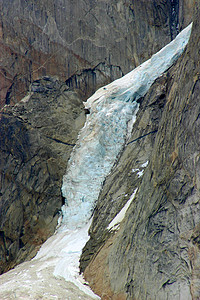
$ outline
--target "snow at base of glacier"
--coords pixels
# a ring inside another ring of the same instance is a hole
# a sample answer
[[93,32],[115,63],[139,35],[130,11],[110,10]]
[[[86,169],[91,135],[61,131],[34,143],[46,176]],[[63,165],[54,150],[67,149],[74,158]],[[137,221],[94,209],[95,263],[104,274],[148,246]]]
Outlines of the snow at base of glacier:
[[[149,60],[125,76],[98,90],[85,104],[90,111],[84,127],[80,132],[78,141],[72,153],[66,173],[63,180],[62,191],[67,203],[62,208],[62,218],[57,232],[45,242],[35,258],[0,276],[0,299],[44,299],[96,299],[101,299],[83,284],[83,279],[79,273],[79,258],[81,254],[81,250],[89,238],[87,233],[92,210],[98,197],[103,182],[111,169],[130,134],[133,125],[135,121],[138,108],[137,100],[145,94],[156,78],[169,68],[182,53],[189,39],[192,24],[185,29],[179,34],[177,38],[157,53]],[[134,191],[128,202],[108,226],[107,230],[115,230],[124,217],[127,210],[134,198],[136,191]],[[145,169],[147,162],[140,167]]]

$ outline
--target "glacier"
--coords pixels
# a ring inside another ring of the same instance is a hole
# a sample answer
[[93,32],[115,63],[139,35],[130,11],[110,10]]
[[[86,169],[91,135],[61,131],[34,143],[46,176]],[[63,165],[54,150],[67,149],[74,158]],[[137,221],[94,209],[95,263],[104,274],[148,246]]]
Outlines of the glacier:
[[[59,299],[58,292],[62,294],[62,299],[96,299],[100,299],[84,283],[83,279],[79,273],[79,259],[83,247],[88,239],[88,230],[90,225],[92,213],[104,180],[111,170],[118,156],[130,137],[131,131],[137,116],[139,105],[136,101],[144,96],[154,81],[174,63],[183,52],[190,36],[192,23],[170,43],[141,65],[123,77],[101,88],[85,102],[85,108],[89,110],[85,124],[79,135],[77,143],[72,152],[65,175],[63,179],[62,192],[65,199],[65,204],[62,208],[62,213],[56,233],[44,243],[35,258],[0,276],[0,283],[1,287],[0,294],[0,299],[8,299],[8,295],[20,299],[28,299],[39,298],[44,295],[49,299]],[[108,226],[107,230],[114,230],[119,227],[119,223],[125,218],[125,213],[135,196],[137,190],[134,190],[126,205]],[[71,289],[76,292],[76,296],[71,296]],[[70,283],[77,287],[78,291],[73,288]],[[140,167],[146,168],[148,162]]]
[[144,96],[155,80],[173,64],[182,53],[189,40],[192,24],[191,24],[181,32],[172,42],[167,45],[141,65],[121,78],[101,88],[95,93],[85,102],[85,108],[91,112],[87,116],[85,125],[79,135],[78,140],[70,158],[67,170],[63,180],[62,192],[66,202],[62,209],[62,228],[66,227],[72,229],[81,227],[87,223],[92,213],[102,185],[105,178],[109,173],[116,159],[123,147],[130,133],[135,120],[139,105],[136,101]]

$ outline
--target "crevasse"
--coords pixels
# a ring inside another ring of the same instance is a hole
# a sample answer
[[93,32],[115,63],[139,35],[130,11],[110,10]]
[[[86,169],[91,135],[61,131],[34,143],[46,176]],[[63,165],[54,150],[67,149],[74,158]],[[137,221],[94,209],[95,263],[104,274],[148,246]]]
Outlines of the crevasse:
[[154,81],[173,64],[182,53],[189,40],[192,24],[185,28],[174,40],[154,55],[147,61],[123,77],[101,88],[85,102],[85,107],[90,110],[85,125],[79,135],[77,143],[72,153],[65,176],[63,180],[62,192],[66,202],[62,209],[62,228],[66,227],[72,229],[81,227],[87,223],[90,217],[101,188],[103,181],[110,171],[127,138],[128,128],[131,129],[127,124],[133,124],[136,118],[138,107],[137,100],[144,96]]

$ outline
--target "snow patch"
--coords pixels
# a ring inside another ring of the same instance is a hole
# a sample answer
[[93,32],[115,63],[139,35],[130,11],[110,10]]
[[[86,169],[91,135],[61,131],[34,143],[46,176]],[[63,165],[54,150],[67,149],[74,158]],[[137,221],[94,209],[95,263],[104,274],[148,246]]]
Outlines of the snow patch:
[[129,207],[131,203],[135,197],[137,190],[137,188],[136,188],[130,198],[119,213],[118,213],[112,221],[108,226],[107,229],[110,230],[118,230],[120,226],[120,224],[124,218],[125,216],[125,214]]
[[144,168],[148,166],[149,161],[147,161],[140,166],[143,168]]
[[42,277],[40,273],[44,267],[46,268],[52,266],[54,267],[53,275],[56,277],[63,277],[67,281],[71,282],[77,286],[80,290],[94,299],[101,299],[96,295],[95,295],[89,287],[84,283],[86,283],[82,276],[79,273],[79,260],[82,250],[82,249],[88,240],[89,239],[88,232],[91,222],[88,222],[88,224],[80,229],[70,230],[61,230],[54,235],[45,242],[36,256],[33,260],[40,261],[40,267],[37,273],[38,278]]
[[140,170],[139,168],[133,169],[132,170],[133,173],[137,172],[137,174],[139,177],[143,176],[144,172],[144,168],[145,168],[146,168],[149,162],[147,161],[141,165],[140,168],[142,168],[143,168],[143,170]]
[[139,171],[137,174],[139,177],[142,177],[144,173],[144,170]]

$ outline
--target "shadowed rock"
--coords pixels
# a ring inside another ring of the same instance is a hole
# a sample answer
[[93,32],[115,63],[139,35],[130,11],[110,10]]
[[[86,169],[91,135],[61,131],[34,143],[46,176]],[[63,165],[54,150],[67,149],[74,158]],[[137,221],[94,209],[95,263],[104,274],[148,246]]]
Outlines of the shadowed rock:
[[1,258],[0,267],[1,272],[7,270],[11,267],[20,262],[35,255],[39,247],[54,231],[56,227],[60,209],[62,204],[61,188],[62,180],[71,151],[76,141],[77,135],[85,120],[85,114],[82,102],[77,93],[70,91],[66,85],[54,78],[46,77],[31,84],[29,95],[15,106],[5,106],[1,112],[0,130],[0,151],[1,155],[0,164],[0,211],[1,215],[0,230],[0,254]]

